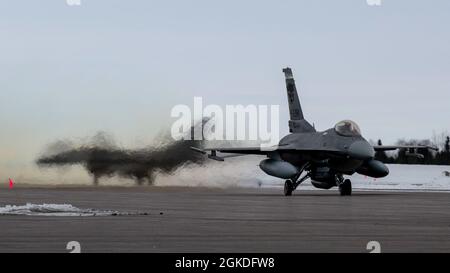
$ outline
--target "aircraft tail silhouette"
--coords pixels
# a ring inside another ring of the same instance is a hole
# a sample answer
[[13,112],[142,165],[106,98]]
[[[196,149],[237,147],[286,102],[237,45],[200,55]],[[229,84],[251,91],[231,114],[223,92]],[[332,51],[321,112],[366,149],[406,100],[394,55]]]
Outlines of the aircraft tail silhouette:
[[307,121],[304,118],[295,83],[295,82],[291,68],[288,67],[282,70],[285,73],[286,85],[288,100],[289,110],[290,114],[289,127],[291,133],[311,132],[315,132],[314,127]]

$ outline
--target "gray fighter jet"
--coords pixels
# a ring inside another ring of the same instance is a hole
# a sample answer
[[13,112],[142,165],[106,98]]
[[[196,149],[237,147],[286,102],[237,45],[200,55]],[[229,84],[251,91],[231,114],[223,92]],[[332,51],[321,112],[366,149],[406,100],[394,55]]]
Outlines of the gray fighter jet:
[[215,160],[223,161],[225,157],[218,156],[217,152],[243,155],[248,154],[266,155],[267,159],[262,160],[259,165],[262,170],[269,175],[280,178],[285,179],[284,194],[289,197],[301,183],[310,178],[313,186],[322,189],[328,189],[337,186],[342,196],[351,195],[352,191],[351,181],[343,176],[357,173],[375,178],[385,177],[390,173],[387,166],[381,162],[374,159],[375,151],[384,151],[400,149],[407,149],[410,156],[422,157],[417,153],[417,149],[422,148],[437,149],[429,146],[372,146],[361,134],[360,128],[355,122],[348,120],[338,122],[334,127],[318,133],[314,127],[304,118],[291,68],[282,69],[285,75],[290,118],[289,123],[290,134],[281,139],[278,146],[274,150],[268,151],[259,147],[225,148],[216,148],[202,149],[191,147],[192,150],[205,154],[210,152],[208,157]]

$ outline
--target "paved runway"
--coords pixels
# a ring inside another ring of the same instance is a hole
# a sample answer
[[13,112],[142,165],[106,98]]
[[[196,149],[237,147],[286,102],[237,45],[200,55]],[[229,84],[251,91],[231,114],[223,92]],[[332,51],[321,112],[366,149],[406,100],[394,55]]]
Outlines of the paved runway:
[[78,207],[129,212],[148,212],[149,215],[81,217],[11,216],[0,216],[0,252],[68,252],[65,245],[70,241],[80,241],[82,252],[367,252],[366,246],[369,241],[380,241],[382,252],[450,252],[450,193],[355,192],[352,197],[340,197],[336,191],[297,191],[293,197],[283,197],[281,190],[267,189],[244,189],[240,188],[224,189],[161,187],[74,187],[57,188],[16,188],[12,190],[0,187],[0,206],[30,203],[67,203]]

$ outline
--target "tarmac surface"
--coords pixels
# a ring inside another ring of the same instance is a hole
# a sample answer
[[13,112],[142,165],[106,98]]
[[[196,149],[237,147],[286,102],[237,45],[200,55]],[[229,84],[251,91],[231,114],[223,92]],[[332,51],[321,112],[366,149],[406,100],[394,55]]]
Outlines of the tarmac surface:
[[69,252],[66,248],[68,241],[79,241],[82,252],[257,252],[370,252],[366,248],[369,241],[379,241],[382,252],[450,252],[450,193],[430,192],[355,192],[351,197],[340,197],[337,191],[296,191],[292,197],[283,197],[281,189],[256,189],[234,188],[224,189],[165,187],[101,187],[48,187],[0,188],[0,206],[49,203],[58,204],[70,204],[77,207],[125,212],[149,213],[144,215],[73,217],[39,216],[20,216],[0,215],[0,252]]

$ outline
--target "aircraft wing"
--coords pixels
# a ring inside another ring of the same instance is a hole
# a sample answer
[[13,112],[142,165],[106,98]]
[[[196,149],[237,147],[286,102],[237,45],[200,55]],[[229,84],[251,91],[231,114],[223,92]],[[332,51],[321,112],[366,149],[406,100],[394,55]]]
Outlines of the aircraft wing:
[[267,151],[262,151],[260,147],[239,147],[237,148],[207,148],[203,150],[206,151],[215,151],[223,153],[243,154],[247,154],[266,155],[267,153]]
[[[223,148],[219,147],[215,148],[208,148],[202,149],[194,147],[189,147],[194,151],[204,154],[208,154],[208,158],[219,161],[224,161],[225,158],[241,156],[248,155],[268,155],[271,153],[278,151],[297,151],[310,152],[335,153],[340,153],[341,151],[336,150],[307,148],[303,149],[304,148],[295,148],[288,145],[282,145],[284,146],[279,146],[271,147],[274,149],[263,149],[260,147],[251,147]],[[226,156],[217,156],[217,152],[231,154]],[[207,153],[210,152],[210,154]]]
[[430,146],[420,145],[396,145],[392,146],[373,146],[374,150],[377,151],[390,151],[400,149],[421,149],[426,148],[428,149],[437,151],[438,149],[438,148]]
[[[268,151],[264,151],[259,147],[250,147],[228,148],[219,148],[221,147],[213,148],[208,148],[202,149],[194,147],[190,147],[191,149],[192,150],[203,154],[207,154],[207,151],[211,153],[207,156],[211,159],[217,160],[219,161],[223,161],[223,159],[229,157],[233,157],[247,155],[267,155]],[[217,156],[217,152],[224,153],[232,154],[234,155],[222,156]]]
[[[261,149],[261,147],[241,147],[225,148],[221,147],[200,149],[195,147],[189,147],[194,151],[204,154],[208,154],[208,158],[219,161],[224,161],[225,158],[241,156],[246,155],[268,155],[272,152],[277,151],[299,151],[313,153],[319,153],[331,155],[342,155],[342,151],[338,150],[318,148],[303,148],[295,147],[288,145],[281,146],[277,146],[272,149]],[[439,150],[435,147],[428,146],[422,145],[395,145],[391,146],[373,146],[375,151],[391,151],[399,149],[420,149],[426,148],[432,150]],[[216,152],[231,154],[226,156],[218,156]],[[412,153],[412,155],[419,155],[416,153]]]

